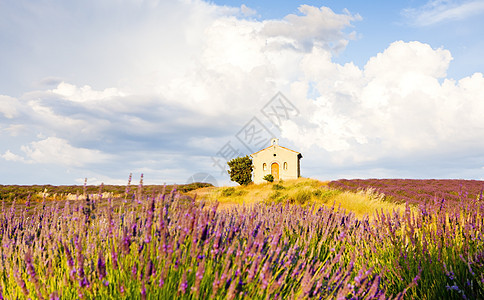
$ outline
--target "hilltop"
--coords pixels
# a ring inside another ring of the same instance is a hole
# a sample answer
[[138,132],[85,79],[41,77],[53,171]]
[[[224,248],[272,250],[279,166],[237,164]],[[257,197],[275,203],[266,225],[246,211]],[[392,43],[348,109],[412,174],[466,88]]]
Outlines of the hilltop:
[[246,186],[226,187],[204,187],[190,191],[186,194],[199,200],[203,200],[210,203],[218,201],[220,209],[229,209],[238,205],[250,206],[261,203],[283,203],[296,204],[304,206],[310,206],[314,205],[317,207],[323,206],[341,208],[348,212],[352,212],[359,218],[365,215],[372,217],[376,210],[392,211],[395,209],[405,210],[405,205],[392,202],[386,200],[383,194],[376,193],[373,188],[352,192],[329,187],[328,182],[307,178],[301,178],[293,180],[281,181],[277,183],[273,183],[251,184]]

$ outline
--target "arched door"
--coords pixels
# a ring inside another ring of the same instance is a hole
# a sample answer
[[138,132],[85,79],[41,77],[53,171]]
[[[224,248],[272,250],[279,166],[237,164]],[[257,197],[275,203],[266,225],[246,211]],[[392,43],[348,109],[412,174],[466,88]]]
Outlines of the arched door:
[[271,168],[271,173],[274,178],[274,180],[279,180],[279,167],[278,163],[272,163]]

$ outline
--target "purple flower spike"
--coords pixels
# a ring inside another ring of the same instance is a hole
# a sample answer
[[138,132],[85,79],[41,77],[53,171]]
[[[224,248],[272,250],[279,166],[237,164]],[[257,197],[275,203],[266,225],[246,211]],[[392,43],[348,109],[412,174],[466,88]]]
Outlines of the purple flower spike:
[[36,283],[38,282],[37,277],[34,266],[33,267],[32,256],[29,249],[25,256],[25,260],[27,267],[27,271],[34,283]]
[[29,292],[26,287],[25,281],[23,280],[18,272],[19,271],[15,269],[15,271],[14,275],[15,275],[18,286],[20,287],[25,296],[28,296],[29,294]]
[[49,298],[49,300],[60,300],[60,299],[57,292],[56,291],[52,293],[51,294]]
[[186,273],[183,273],[183,275],[179,288],[179,292],[182,292],[180,293],[185,294],[186,290],[188,286],[186,275]]
[[97,268],[100,281],[101,280],[106,277],[106,267],[105,263],[104,258],[101,251],[100,250],[98,257]]
[[129,254],[130,250],[131,242],[131,237],[128,233],[126,229],[125,229],[123,233],[122,246],[122,248],[125,254]]
[[143,300],[146,299],[146,288],[144,282],[143,283],[141,289],[141,297]]
[[79,285],[82,287],[87,287],[89,285],[89,281],[88,283],[87,278],[83,277],[85,278],[83,278],[80,280],[79,281]]
[[114,244],[112,244],[111,247],[111,252],[113,268],[116,269],[118,268],[118,257],[117,253],[114,248]]
[[134,264],[131,270],[131,271],[133,278],[136,278],[137,272],[137,266],[138,265]]

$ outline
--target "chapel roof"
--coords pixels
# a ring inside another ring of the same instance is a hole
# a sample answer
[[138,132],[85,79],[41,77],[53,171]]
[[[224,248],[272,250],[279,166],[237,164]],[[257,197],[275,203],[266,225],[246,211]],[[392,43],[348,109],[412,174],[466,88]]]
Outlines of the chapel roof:
[[258,153],[266,150],[272,147],[277,147],[296,153],[294,154],[298,154],[302,156],[301,153],[298,152],[285,147],[284,147],[277,145],[270,145],[270,146],[256,152],[251,154],[250,156],[254,157],[254,155]]

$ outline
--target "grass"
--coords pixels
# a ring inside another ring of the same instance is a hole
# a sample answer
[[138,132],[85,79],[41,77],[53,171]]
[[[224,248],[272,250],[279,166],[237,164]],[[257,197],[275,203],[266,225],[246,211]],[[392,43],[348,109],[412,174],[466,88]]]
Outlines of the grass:
[[209,202],[219,201],[219,207],[228,209],[238,205],[250,206],[259,203],[283,203],[298,204],[304,206],[310,206],[314,205],[317,207],[325,206],[329,207],[334,206],[354,213],[356,217],[361,218],[367,214],[371,219],[376,211],[394,211],[398,210],[402,212],[405,210],[405,205],[385,201],[383,195],[376,193],[372,189],[356,192],[345,192],[328,187],[328,182],[307,178],[300,178],[295,180],[280,181],[276,183],[251,184],[246,186],[224,187],[208,187],[195,190],[188,193],[191,196],[197,195],[197,199],[204,199]]

